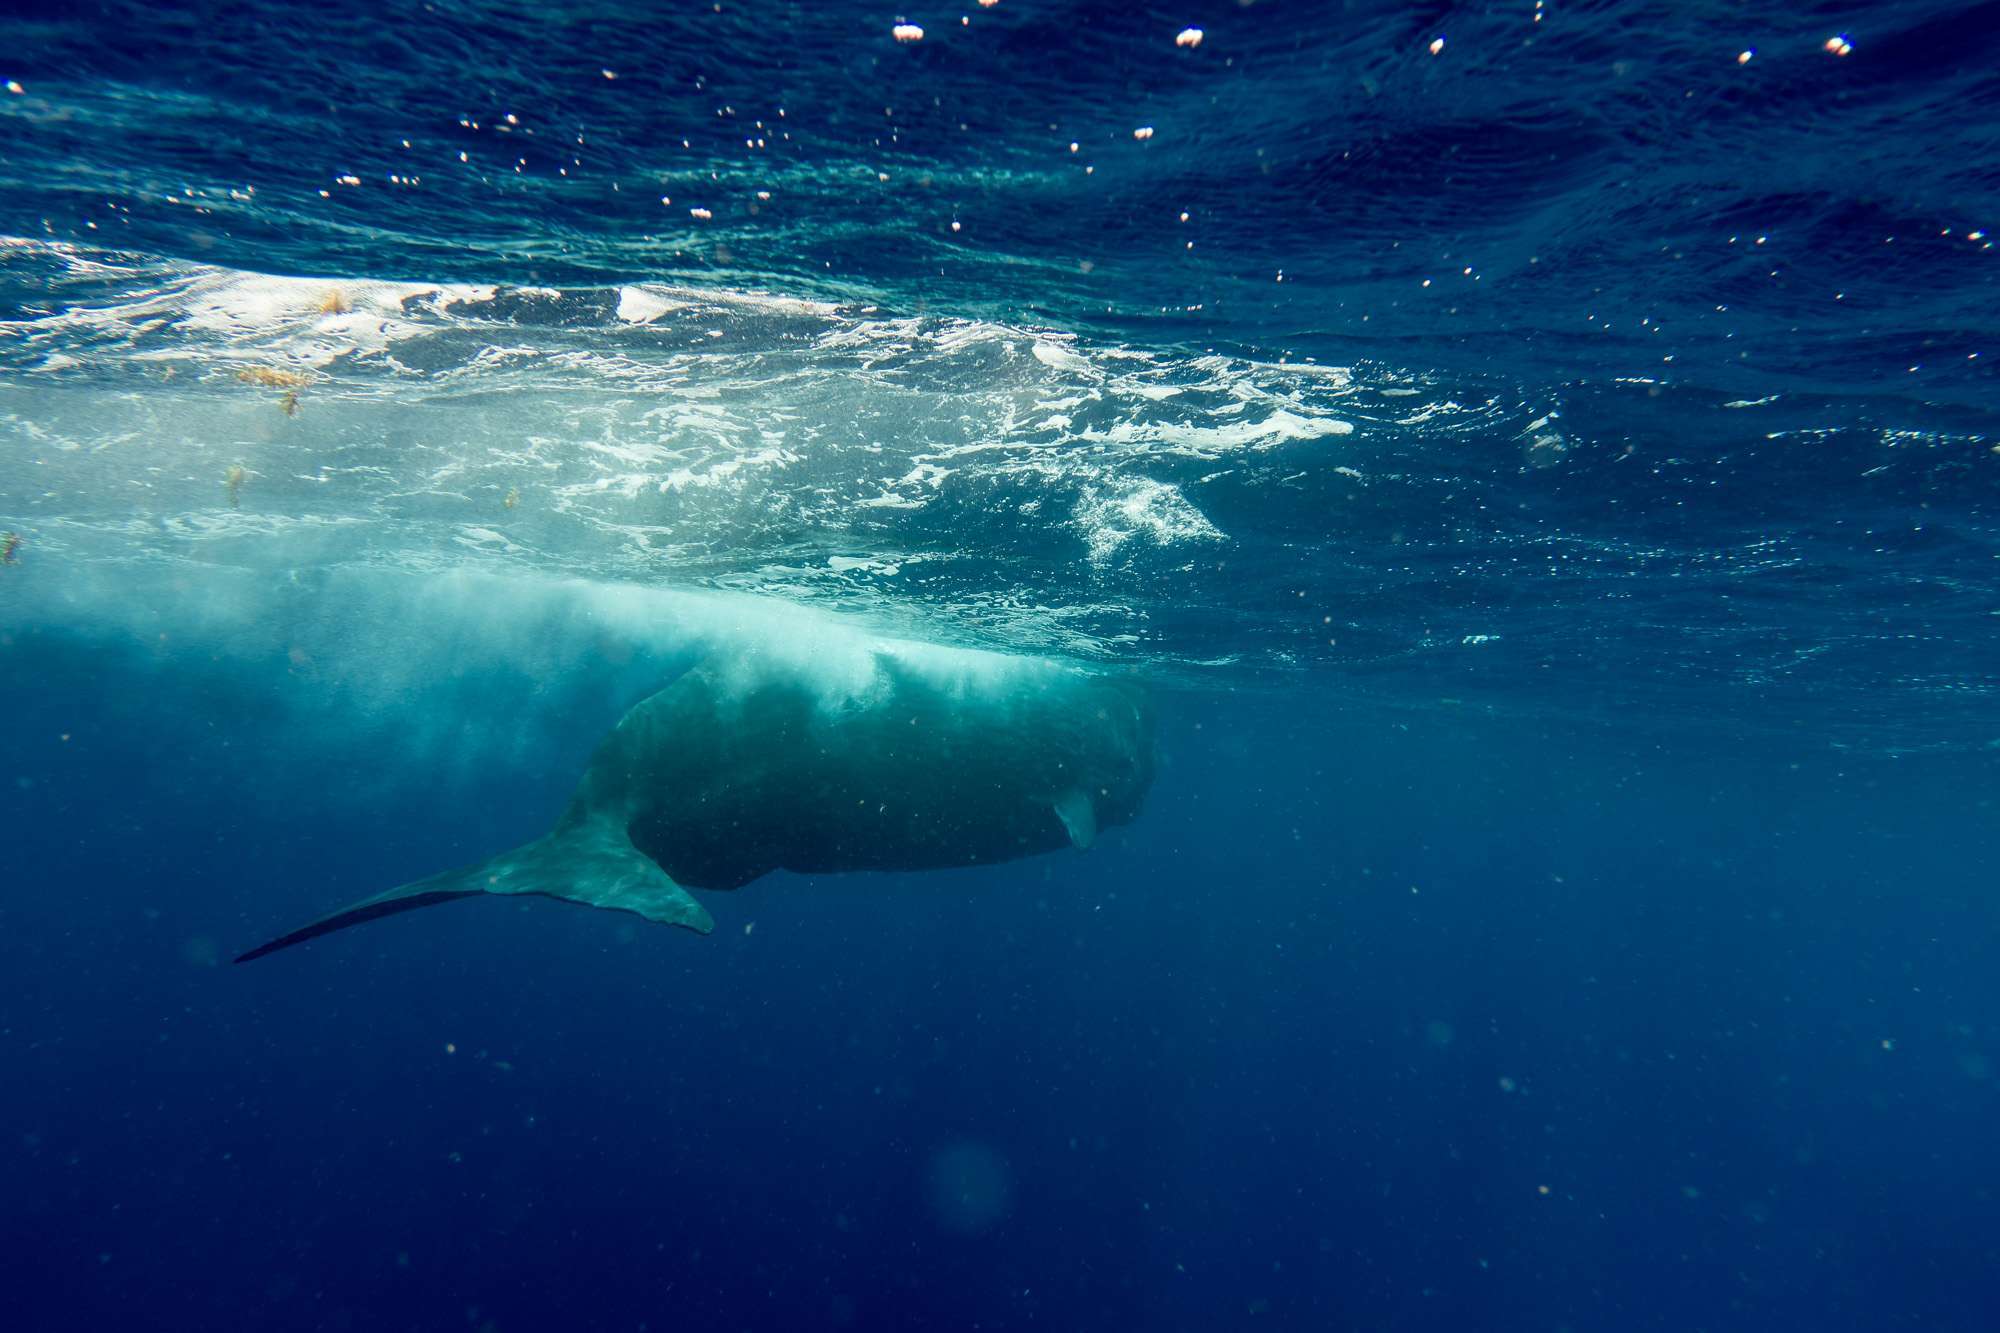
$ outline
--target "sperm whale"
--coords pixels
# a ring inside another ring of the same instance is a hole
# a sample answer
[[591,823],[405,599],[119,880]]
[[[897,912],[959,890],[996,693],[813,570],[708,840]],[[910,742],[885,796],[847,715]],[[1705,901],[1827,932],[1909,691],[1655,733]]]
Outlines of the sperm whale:
[[477,894],[538,895],[619,911],[707,934],[714,920],[692,891],[732,891],[778,869],[805,873],[940,869],[992,863],[1093,843],[1100,829],[1134,820],[1154,774],[1154,724],[1149,699],[1137,683],[1040,658],[886,643],[871,652],[861,677],[832,686],[798,664],[712,657],[632,707],[600,743],[565,811],[545,836],[475,864],[388,889],[242,953],[240,963],[370,920]]

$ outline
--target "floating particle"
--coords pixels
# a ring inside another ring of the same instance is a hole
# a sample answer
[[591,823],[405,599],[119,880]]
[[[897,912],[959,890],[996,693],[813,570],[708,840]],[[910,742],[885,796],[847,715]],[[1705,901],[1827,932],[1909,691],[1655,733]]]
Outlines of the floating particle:
[[23,95],[25,91],[24,87],[19,81],[13,80],[8,80],[5,85],[8,92],[15,95]]
[[981,7],[991,8],[998,4],[1000,0],[978,0]]
[[1190,215],[1186,210],[1179,213],[1179,221],[1185,223],[1189,221]]
[[1435,56],[1440,54],[1445,44],[1445,39],[1441,36],[1433,39],[1429,44],[1428,48],[1430,53]]
[[955,233],[960,232],[962,224],[957,219],[950,222],[950,230]]
[[1739,65],[1747,64],[1754,57],[1754,49],[1745,49],[1737,55],[1736,60]]
[[695,207],[691,207],[689,210],[691,216],[697,220],[706,221],[711,220],[713,215],[711,210],[705,208]]
[[672,202],[671,197],[662,195],[660,202],[661,202],[663,206],[671,206]]
[[1136,140],[1145,141],[1153,137],[1155,132],[1154,127],[1148,126],[1134,128],[1133,136]]
[[[1559,431],[1542,429],[1549,424],[1549,417],[1542,417],[1529,425],[1528,432],[1537,432],[1529,438],[1524,450],[1524,460],[1531,468],[1544,469],[1558,465],[1568,451],[1567,441]],[[1487,636],[1474,636],[1484,641]]]
[[1545,1184],[1541,1184],[1537,1186],[1537,1194],[1543,1196],[1548,1196],[1551,1191],[1551,1187]]
[[1838,34],[1827,39],[1823,46],[1827,52],[1840,57],[1844,57],[1850,54],[1853,48],[1849,39],[1845,34]]
[[1201,44],[1205,36],[1204,30],[1196,27],[1186,27],[1177,34],[1175,41],[1177,47],[1186,48],[1196,48]]
[[922,40],[924,36],[924,31],[921,26],[911,23],[899,23],[892,28],[892,35],[898,43],[914,43]]
[[604,79],[609,80],[615,80],[618,76],[616,72],[608,68],[604,68],[599,71]]
[[772,196],[770,191],[766,190],[761,190],[756,192],[756,197],[759,201],[768,202]]

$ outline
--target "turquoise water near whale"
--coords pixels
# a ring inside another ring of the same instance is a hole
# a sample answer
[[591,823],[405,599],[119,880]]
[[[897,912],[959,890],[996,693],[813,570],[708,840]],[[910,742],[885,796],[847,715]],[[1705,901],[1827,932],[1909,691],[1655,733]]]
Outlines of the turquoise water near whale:
[[[0,753],[7,756],[0,937],[0,1287],[18,1328],[720,1328],[1989,1329],[2000,1300],[1995,866],[2000,835],[2000,396],[1994,388],[1999,15],[1991,5],[1184,4],[489,6],[16,4],[0,15]],[[1142,816],[1083,851],[940,874],[773,876],[705,901],[709,938],[544,900],[454,903],[232,968],[231,956],[328,909],[538,835],[618,716],[695,660],[782,661],[836,678],[882,637],[1051,658],[1146,681],[1160,709],[1161,768]]]

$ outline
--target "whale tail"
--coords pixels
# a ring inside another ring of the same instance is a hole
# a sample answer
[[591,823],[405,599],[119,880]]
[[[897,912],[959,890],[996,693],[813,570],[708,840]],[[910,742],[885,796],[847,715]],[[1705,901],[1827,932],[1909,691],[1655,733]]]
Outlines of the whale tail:
[[543,838],[471,866],[432,876],[358,902],[243,953],[234,961],[247,962],[313,938],[379,918],[477,894],[536,895],[633,913],[652,921],[681,926],[705,934],[713,929],[713,919],[704,907],[632,844],[623,828],[602,820],[585,820],[567,824]]

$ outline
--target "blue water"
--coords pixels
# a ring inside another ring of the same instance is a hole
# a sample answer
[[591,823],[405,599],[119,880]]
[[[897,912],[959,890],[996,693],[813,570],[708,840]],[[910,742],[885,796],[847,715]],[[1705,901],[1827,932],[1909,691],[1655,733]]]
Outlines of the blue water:
[[[803,1329],[1986,1330],[2000,1325],[2000,911],[2000,250],[2000,11],[1991,5],[1183,4],[476,6],[13,4],[0,30],[0,756],[0,1318],[9,1329]],[[539,834],[620,714],[698,657],[831,664],[872,636],[1052,657],[1144,680],[1160,701],[1162,769],[1143,816],[1090,849],[945,874],[773,876],[708,902],[710,938],[544,900],[465,902],[374,924],[238,969],[229,957],[326,910]]]

